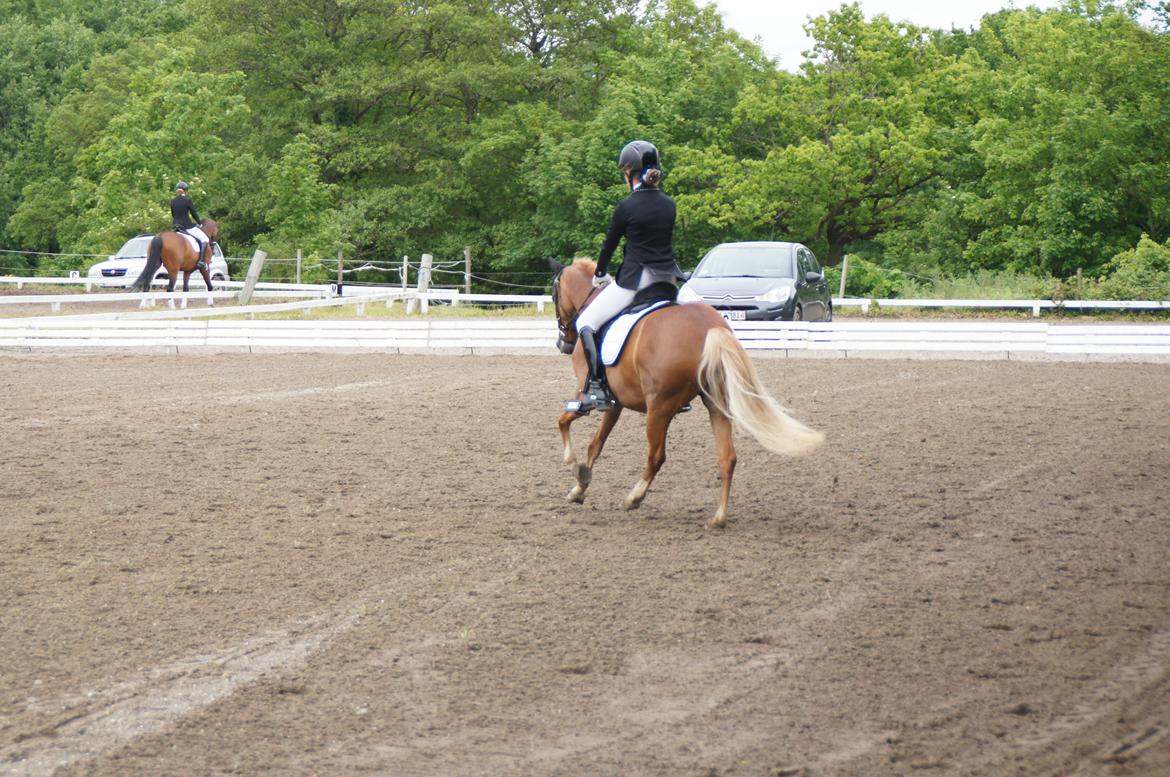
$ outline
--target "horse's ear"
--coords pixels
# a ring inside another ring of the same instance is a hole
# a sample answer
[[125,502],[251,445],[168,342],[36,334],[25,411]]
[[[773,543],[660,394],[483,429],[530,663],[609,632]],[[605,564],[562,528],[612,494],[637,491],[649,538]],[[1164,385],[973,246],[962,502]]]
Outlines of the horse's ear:
[[556,259],[553,256],[548,257],[548,261],[550,268],[554,273],[559,271],[563,269],[563,265]]

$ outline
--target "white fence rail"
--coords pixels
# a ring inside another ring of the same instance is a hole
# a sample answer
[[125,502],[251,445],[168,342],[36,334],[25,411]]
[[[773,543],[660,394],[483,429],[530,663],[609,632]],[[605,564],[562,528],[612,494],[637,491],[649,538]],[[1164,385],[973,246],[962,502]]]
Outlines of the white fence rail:
[[[556,327],[552,320],[349,320],[345,321],[106,319],[80,318],[0,319],[0,348],[27,350],[49,348],[159,348],[177,351],[207,349],[262,351],[269,349],[321,350],[358,349],[405,352],[486,353],[500,352],[555,353]],[[1067,325],[1032,322],[1010,323],[861,322],[802,322],[735,323],[734,329],[746,348],[756,354],[793,357],[904,357],[1019,359],[1113,358],[1134,361],[1170,361],[1170,325]]]
[[[453,305],[462,303],[492,305],[518,304],[535,305],[541,312],[552,300],[548,294],[469,294],[453,288],[433,288],[425,292],[400,287],[348,285],[344,286],[344,296],[336,296],[336,286],[325,284],[293,284],[260,282],[254,296],[313,298],[330,298],[333,305],[349,305],[356,298],[389,296],[411,300],[425,299],[429,302],[446,302]],[[1045,311],[1073,310],[1170,311],[1170,300],[998,300],[976,299],[873,299],[850,297],[833,298],[835,309],[856,308],[867,314],[871,308],[934,309],[974,309],[1029,310],[1037,318]],[[76,305],[91,302],[108,302],[122,300],[122,294],[104,292],[99,294],[27,295],[0,295],[0,305],[48,304],[56,312],[62,303]],[[18,289],[30,284],[81,285],[89,291],[98,285],[90,279],[48,278],[0,276],[0,285],[13,285]],[[133,299],[146,298],[150,306],[170,296],[165,292],[154,292],[149,295],[136,294]],[[208,296],[206,290],[200,291],[201,278],[187,295],[193,300]],[[239,289],[243,284],[238,281],[216,282],[217,289]],[[218,300],[237,296],[217,291],[211,295]],[[181,292],[175,291],[174,299],[179,300]]]
[[834,298],[834,308],[857,307],[864,313],[868,313],[871,307],[886,308],[909,308],[994,309],[1007,310],[1018,309],[1031,310],[1033,317],[1040,317],[1042,311],[1073,310],[1135,310],[1139,311],[1160,310],[1170,310],[1170,300],[1127,300],[1123,301],[1105,300],[999,300],[977,299],[923,299],[901,298],[879,299],[851,298]]

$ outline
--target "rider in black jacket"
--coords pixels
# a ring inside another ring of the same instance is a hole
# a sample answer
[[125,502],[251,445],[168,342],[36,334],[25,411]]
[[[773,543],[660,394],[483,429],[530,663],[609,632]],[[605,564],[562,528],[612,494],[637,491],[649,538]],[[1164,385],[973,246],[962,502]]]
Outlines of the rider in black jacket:
[[201,264],[203,261],[203,247],[208,242],[208,238],[200,228],[201,221],[196,212],[192,201],[188,195],[188,184],[180,180],[176,185],[176,196],[169,202],[173,221],[173,229],[178,232],[187,234],[194,238],[198,245],[198,253]]
[[620,153],[619,164],[632,193],[616,205],[598,258],[595,282],[606,275],[609,263],[620,241],[625,238],[624,257],[615,282],[608,284],[578,316],[576,326],[590,371],[577,412],[611,408],[615,401],[601,374],[595,333],[606,323],[632,303],[637,291],[658,282],[674,282],[685,279],[674,257],[672,241],[676,210],[673,200],[658,188],[663,176],[658,149],[648,141],[636,140],[627,144]]

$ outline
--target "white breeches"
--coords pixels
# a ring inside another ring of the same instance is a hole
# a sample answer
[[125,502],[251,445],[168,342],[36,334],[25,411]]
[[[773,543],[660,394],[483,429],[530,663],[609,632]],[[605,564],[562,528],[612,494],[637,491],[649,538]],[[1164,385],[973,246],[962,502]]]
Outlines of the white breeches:
[[208,236],[197,226],[184,230],[184,233],[200,240],[205,245],[210,242]]
[[652,284],[657,276],[650,271],[644,268],[637,289],[631,290],[621,287],[615,282],[609,283],[577,317],[576,328],[578,332],[587,327],[597,331],[605,324],[632,303],[637,291]]

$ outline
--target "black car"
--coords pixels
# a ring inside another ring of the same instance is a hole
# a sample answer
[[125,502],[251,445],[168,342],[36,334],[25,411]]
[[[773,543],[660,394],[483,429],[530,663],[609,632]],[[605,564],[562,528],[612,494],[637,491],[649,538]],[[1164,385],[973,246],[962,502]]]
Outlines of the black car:
[[720,243],[706,254],[678,295],[679,302],[707,302],[729,320],[832,320],[832,301],[829,286],[813,252],[799,243],[761,242]]

